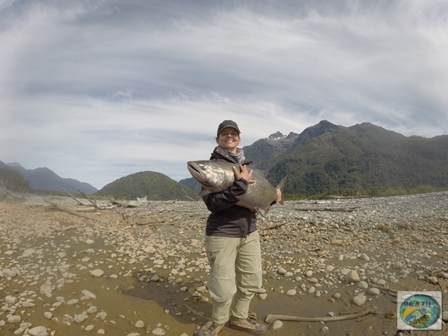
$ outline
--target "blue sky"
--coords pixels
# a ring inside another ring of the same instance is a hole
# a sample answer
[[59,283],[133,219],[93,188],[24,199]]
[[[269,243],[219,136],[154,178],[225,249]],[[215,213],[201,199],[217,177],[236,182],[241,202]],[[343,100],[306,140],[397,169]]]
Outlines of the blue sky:
[[448,133],[448,2],[444,0],[324,1],[315,0],[303,1],[200,1],[102,0],[94,1],[0,0],[0,162],[18,162],[25,168],[48,167],[61,177],[78,179],[99,188],[121,177],[141,171],[158,171],[177,181],[190,176],[185,166],[188,160],[207,159],[214,146],[217,125],[224,119],[233,119],[241,126],[243,147],[276,132],[298,133],[324,119],[346,127],[366,121],[402,134],[430,137]]

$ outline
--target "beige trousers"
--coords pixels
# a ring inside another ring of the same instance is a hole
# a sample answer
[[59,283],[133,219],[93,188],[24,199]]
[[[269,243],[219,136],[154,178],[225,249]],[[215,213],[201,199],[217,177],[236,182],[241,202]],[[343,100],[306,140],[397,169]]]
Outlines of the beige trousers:
[[245,238],[237,238],[210,236],[206,236],[205,240],[205,244],[207,255],[211,268],[208,280],[208,288],[213,305],[212,320],[217,323],[221,324],[225,323],[229,320],[230,314],[235,317],[244,319],[248,317],[249,308],[250,302],[254,295],[260,288],[262,284],[262,273],[261,260],[260,239],[259,234],[256,230]]

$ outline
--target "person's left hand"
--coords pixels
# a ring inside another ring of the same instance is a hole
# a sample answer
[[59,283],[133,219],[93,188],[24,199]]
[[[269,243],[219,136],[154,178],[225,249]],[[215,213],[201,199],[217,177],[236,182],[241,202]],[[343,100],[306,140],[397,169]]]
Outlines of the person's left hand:
[[276,204],[277,203],[281,202],[282,198],[282,193],[280,189],[276,189],[277,196],[275,200]]

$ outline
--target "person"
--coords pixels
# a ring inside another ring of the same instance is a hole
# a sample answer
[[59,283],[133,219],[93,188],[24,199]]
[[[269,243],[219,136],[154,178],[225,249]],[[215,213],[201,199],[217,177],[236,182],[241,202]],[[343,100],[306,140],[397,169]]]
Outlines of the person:
[[[257,335],[264,333],[266,329],[265,325],[257,322],[249,317],[249,306],[253,296],[260,290],[262,283],[262,273],[260,239],[256,224],[256,213],[249,209],[236,205],[239,199],[247,190],[249,184],[257,182],[252,179],[252,170],[248,169],[243,149],[238,147],[240,143],[240,130],[237,124],[231,120],[225,120],[218,125],[216,140],[217,145],[212,152],[210,160],[225,160],[236,164],[233,168],[235,179],[230,187],[220,192],[211,193],[202,188],[201,195],[210,213],[206,225],[205,247],[210,269],[207,285],[212,304],[212,318],[195,333],[196,336],[216,336],[228,321],[229,327]],[[281,201],[281,191],[277,189],[277,197],[273,203]]]

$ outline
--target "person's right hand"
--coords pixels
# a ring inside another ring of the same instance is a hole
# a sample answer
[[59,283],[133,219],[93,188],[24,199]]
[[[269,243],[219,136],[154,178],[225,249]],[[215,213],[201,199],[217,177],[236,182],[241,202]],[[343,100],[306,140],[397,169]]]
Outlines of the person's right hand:
[[239,169],[235,166],[232,167],[234,172],[235,178],[237,180],[243,179],[247,181],[250,184],[252,184],[256,182],[256,181],[252,179],[253,170],[248,170],[248,168],[244,165],[240,164],[239,167]]

